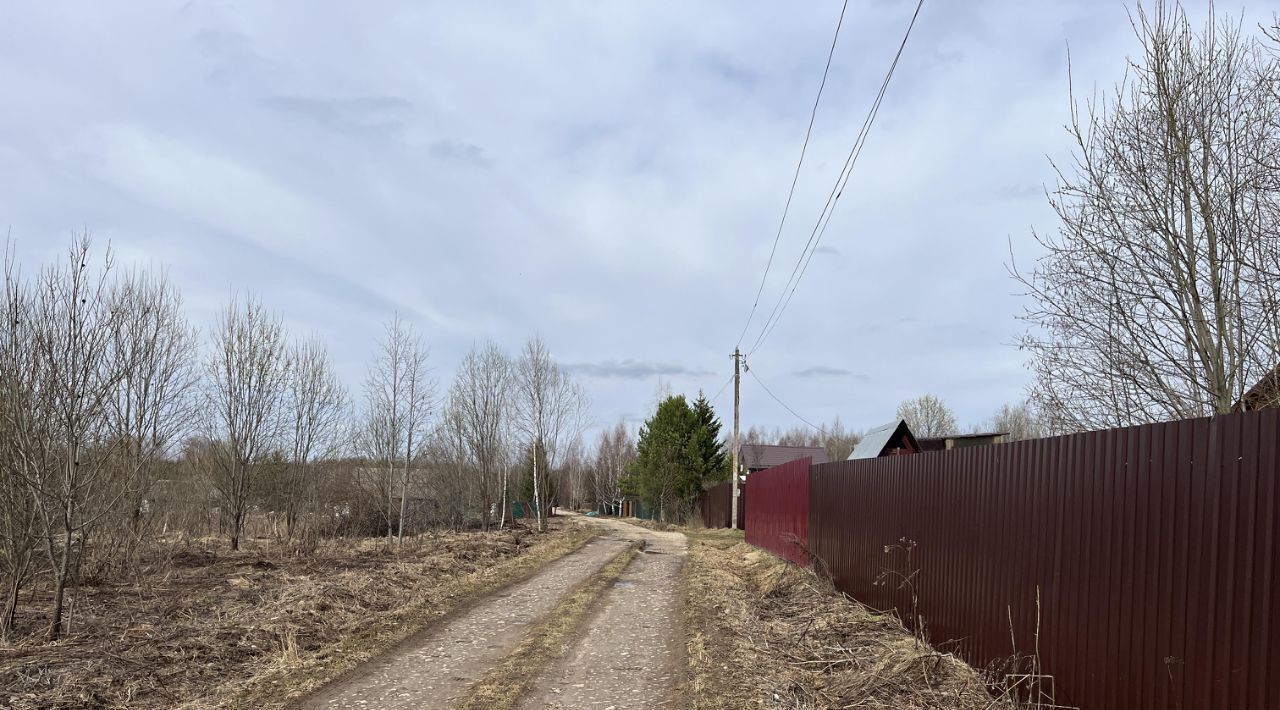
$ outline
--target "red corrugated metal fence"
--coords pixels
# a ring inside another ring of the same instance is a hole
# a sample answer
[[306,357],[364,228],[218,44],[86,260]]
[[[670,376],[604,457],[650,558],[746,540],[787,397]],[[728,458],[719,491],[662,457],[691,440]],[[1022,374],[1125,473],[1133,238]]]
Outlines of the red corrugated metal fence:
[[1269,410],[992,446],[812,466],[804,496],[797,472],[751,474],[747,540],[795,560],[795,555],[777,548],[780,532],[800,529],[794,518],[807,508],[809,546],[828,565],[837,588],[876,608],[895,608],[910,623],[918,613],[935,645],[956,651],[977,667],[1038,650],[1043,673],[1051,675],[1056,703],[1095,710],[1158,708],[1280,708],[1280,586],[1277,582],[1280,523],[1279,411]]
[[745,530],[745,538],[748,543],[771,551],[780,556],[801,564],[808,564],[810,513],[810,457],[765,470],[748,474],[746,511],[748,523]]

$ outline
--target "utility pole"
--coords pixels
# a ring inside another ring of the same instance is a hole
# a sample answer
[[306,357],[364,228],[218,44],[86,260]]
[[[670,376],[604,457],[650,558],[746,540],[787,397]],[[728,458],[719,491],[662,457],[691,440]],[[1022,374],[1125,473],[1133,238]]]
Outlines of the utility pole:
[[731,479],[732,483],[731,508],[731,529],[737,529],[738,522],[739,481],[740,459],[740,365],[742,356],[738,347],[733,354],[734,364],[734,395],[732,457],[732,466]]

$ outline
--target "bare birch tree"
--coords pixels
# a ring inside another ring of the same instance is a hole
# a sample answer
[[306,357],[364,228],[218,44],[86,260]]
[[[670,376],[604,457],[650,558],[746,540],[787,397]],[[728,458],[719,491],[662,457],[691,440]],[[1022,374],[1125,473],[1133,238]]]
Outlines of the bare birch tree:
[[[581,433],[586,424],[587,401],[584,393],[554,361],[542,340],[535,336],[527,342],[516,365],[515,390],[515,424],[530,451],[536,451],[539,444],[546,452],[547,465],[554,470],[564,445]],[[534,456],[534,502],[538,531],[545,531],[547,499],[545,487],[539,484],[540,477],[537,467],[538,457]]]
[[278,317],[269,313],[257,299],[247,296],[232,299],[211,336],[212,351],[206,363],[206,404],[208,437],[211,443],[208,473],[219,497],[232,548],[238,551],[246,516],[264,465],[272,454],[278,454],[282,439],[288,383],[288,348],[284,326]]
[[[367,413],[366,450],[379,465],[383,473],[382,487],[387,505],[388,540],[403,538],[412,467],[418,449],[423,446],[434,395],[434,387],[427,364],[428,350],[412,326],[397,314],[386,325],[384,337],[369,371],[366,382]],[[398,468],[399,472],[399,499],[397,507],[395,480]]]
[[509,359],[496,344],[489,343],[482,349],[471,349],[459,367],[449,397],[450,418],[476,467],[483,529],[488,530],[493,522],[493,510],[501,501],[504,475],[509,457],[510,424],[513,370]]
[[629,430],[623,422],[619,422],[612,428],[602,432],[598,441],[593,470],[593,487],[596,499],[601,505],[620,506],[622,499],[622,481],[627,475],[629,466],[636,457],[636,442]]
[[1276,95],[1277,63],[1256,38],[1243,36],[1239,24],[1210,13],[1205,26],[1197,32],[1178,3],[1156,2],[1150,14],[1139,4],[1132,23],[1142,52],[1129,60],[1128,79],[1107,98],[1077,102],[1073,93],[1069,132],[1076,146],[1069,166],[1054,165],[1059,183],[1049,199],[1061,223],[1055,235],[1036,235],[1045,252],[1028,274],[1010,267],[1031,298],[1025,316],[1031,327],[1020,344],[1030,352],[1035,381],[1030,394],[1054,431],[1095,429],[1227,412],[1252,383],[1276,366],[1280,352],[1280,184],[1280,98]]

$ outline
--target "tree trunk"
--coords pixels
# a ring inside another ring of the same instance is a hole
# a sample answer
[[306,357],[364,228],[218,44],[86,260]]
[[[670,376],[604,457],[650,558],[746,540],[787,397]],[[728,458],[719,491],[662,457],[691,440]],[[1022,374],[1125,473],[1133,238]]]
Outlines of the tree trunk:
[[64,544],[62,556],[55,577],[55,585],[53,607],[47,637],[51,640],[57,640],[61,634],[62,621],[64,606],[66,586],[70,572],[70,566],[72,543],[72,530],[68,527],[64,532]]
[[20,567],[15,566],[5,603],[2,615],[0,615],[0,640],[7,640],[13,630],[16,619],[16,608],[18,604],[22,580],[26,573],[26,567],[28,563],[24,561],[24,564]]
[[540,533],[545,531],[545,526],[543,518],[539,481],[538,458],[538,449],[535,443],[533,458],[533,479],[534,501],[535,513],[537,524],[537,529]]

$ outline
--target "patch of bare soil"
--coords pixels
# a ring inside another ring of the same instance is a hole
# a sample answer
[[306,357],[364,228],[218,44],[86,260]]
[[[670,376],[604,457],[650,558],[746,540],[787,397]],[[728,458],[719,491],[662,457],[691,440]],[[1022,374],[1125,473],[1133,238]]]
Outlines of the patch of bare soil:
[[685,689],[690,708],[829,708],[833,707],[994,709],[1016,707],[991,697],[982,674],[950,654],[941,653],[915,637],[893,616],[877,613],[841,594],[812,573],[743,543],[741,532],[711,531],[692,534],[686,603],[690,676]]
[[532,573],[545,563],[582,546],[593,534],[571,525],[541,535],[522,530],[482,533],[432,533],[406,539],[399,549],[383,540],[336,540],[305,548],[257,541],[248,549],[233,553],[217,540],[203,540],[167,557],[170,561],[130,584],[103,583],[81,588],[77,595],[72,635],[55,643],[44,642],[37,630],[39,616],[28,618],[31,635],[0,649],[0,707],[27,708],[273,707],[340,674],[439,617],[477,597]]

